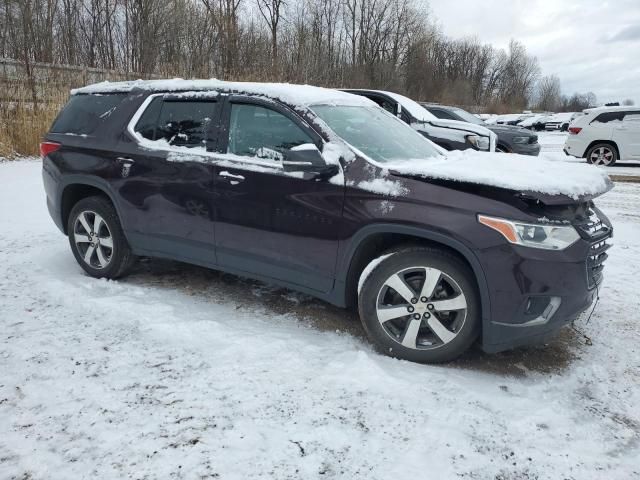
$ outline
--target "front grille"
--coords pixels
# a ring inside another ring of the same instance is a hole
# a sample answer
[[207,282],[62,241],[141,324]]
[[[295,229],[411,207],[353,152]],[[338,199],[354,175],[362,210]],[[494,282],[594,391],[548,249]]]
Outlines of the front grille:
[[607,251],[612,245],[605,240],[591,244],[586,264],[587,268],[587,275],[588,287],[592,288],[599,284],[602,280],[602,274],[604,267],[604,263],[608,257]]
[[601,221],[597,214],[593,210],[589,209],[586,218],[575,225],[581,236],[590,242],[589,252],[586,261],[587,282],[590,289],[596,286],[602,281],[604,263],[608,257],[607,250],[612,246],[610,239],[612,235],[612,229]]

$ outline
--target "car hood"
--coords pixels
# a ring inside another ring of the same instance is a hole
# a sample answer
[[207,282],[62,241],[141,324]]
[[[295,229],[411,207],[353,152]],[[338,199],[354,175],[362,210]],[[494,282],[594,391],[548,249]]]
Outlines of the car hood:
[[445,128],[450,128],[459,130],[463,130],[483,136],[492,137],[491,132],[488,128],[483,126],[461,121],[455,120],[434,119],[428,121],[433,125]]
[[548,205],[573,203],[587,201],[609,191],[613,185],[607,174],[602,170],[587,164],[577,164],[513,154],[478,152],[471,150],[449,152],[441,158],[396,161],[385,165],[391,174],[427,181],[447,182],[451,184],[487,186],[514,192],[524,198],[536,199]]

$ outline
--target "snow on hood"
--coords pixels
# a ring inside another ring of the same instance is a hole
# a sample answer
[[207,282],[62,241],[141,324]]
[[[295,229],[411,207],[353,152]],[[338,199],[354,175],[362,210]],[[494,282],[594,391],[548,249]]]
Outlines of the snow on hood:
[[278,99],[287,104],[305,106],[316,104],[326,104],[366,106],[377,105],[373,101],[361,96],[354,95],[336,90],[308,85],[301,85],[282,83],[228,82],[215,79],[201,80],[186,80],[177,78],[164,80],[141,80],[117,82],[102,82],[71,90],[71,94],[85,94],[129,92],[135,89],[164,92],[183,91],[221,90],[233,92],[261,95],[271,98]]
[[612,188],[612,184],[605,171],[590,165],[558,162],[547,159],[542,155],[536,158],[524,155],[480,152],[472,150],[452,151],[442,158],[436,158],[400,161],[384,164],[385,168],[403,175],[411,175],[439,179],[486,185],[522,192],[534,192],[552,195],[564,195],[576,200],[585,196],[595,196],[603,193]]

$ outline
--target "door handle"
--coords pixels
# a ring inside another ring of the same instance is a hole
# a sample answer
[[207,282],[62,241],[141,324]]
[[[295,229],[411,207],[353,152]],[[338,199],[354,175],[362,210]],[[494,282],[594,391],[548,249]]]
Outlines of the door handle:
[[226,171],[221,171],[217,176],[223,179],[224,179],[233,185],[235,185],[245,180],[245,176],[232,174]]
[[121,163],[127,163],[132,164],[136,162],[132,159],[127,157],[117,157],[117,161]]

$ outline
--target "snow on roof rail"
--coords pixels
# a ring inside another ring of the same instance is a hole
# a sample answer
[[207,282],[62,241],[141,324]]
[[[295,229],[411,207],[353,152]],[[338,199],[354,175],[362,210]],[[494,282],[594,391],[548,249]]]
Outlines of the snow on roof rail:
[[142,80],[115,82],[102,82],[71,90],[71,95],[80,94],[130,92],[136,89],[163,92],[175,92],[212,90],[260,95],[279,100],[287,104],[305,106],[316,104],[361,105],[371,106],[376,104],[365,98],[336,90],[308,85],[301,85],[282,83],[230,82],[213,79],[202,79],[186,80],[177,78],[162,80]]
[[640,107],[636,106],[598,106],[600,107],[594,107],[585,109],[582,111],[586,113],[595,112],[610,112],[632,110],[640,110]]

